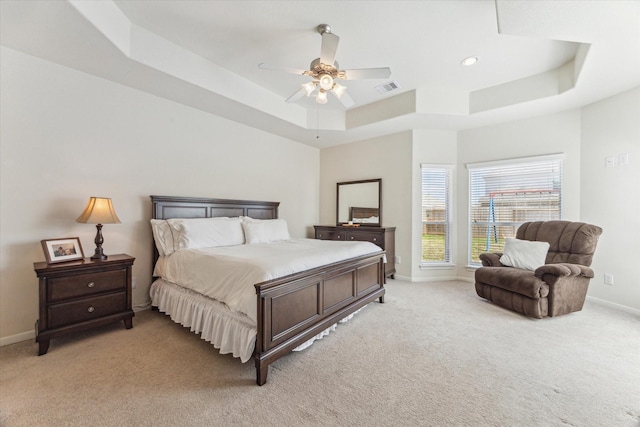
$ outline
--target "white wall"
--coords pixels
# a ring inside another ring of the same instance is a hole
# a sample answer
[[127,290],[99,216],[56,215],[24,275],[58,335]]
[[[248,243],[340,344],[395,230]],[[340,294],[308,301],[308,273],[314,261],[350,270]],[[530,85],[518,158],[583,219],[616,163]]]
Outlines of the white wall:
[[397,276],[409,277],[411,273],[411,233],[412,173],[411,167],[412,145],[412,132],[406,132],[323,149],[320,153],[320,225],[336,225],[336,182],[382,178],[382,226],[396,226],[396,255],[401,257],[403,264],[396,264]]
[[151,269],[150,194],[280,201],[280,217],[288,220],[293,237],[308,237],[311,225],[318,222],[319,202],[319,150],[89,75],[7,49],[0,50],[1,77],[0,134],[1,178],[0,185],[0,344],[31,338],[38,313],[38,284],[32,262],[44,260],[40,239],[79,236],[86,254],[91,255],[94,249],[95,225],[74,223],[90,196],[111,197],[122,224],[103,226],[105,254],[128,253],[136,258],[133,271],[136,287],[133,297],[134,306],[148,302]]
[[458,243],[457,262],[458,277],[472,281],[474,269],[467,269],[468,227],[468,171],[465,164],[496,160],[517,158],[559,153],[564,153],[563,173],[562,214],[564,220],[580,220],[580,149],[580,130],[581,118],[579,109],[566,112],[523,120],[498,125],[458,132],[457,199],[457,215]]
[[[638,264],[640,257],[640,87],[593,104],[582,110],[582,123],[581,220],[602,226],[603,230],[592,266],[595,272],[595,277],[590,284],[588,296],[640,312],[640,271]],[[605,285],[603,278],[605,272],[614,274],[614,285]],[[612,156],[616,159],[613,167],[605,167],[605,159]],[[620,154],[628,154],[629,164],[619,164]]]

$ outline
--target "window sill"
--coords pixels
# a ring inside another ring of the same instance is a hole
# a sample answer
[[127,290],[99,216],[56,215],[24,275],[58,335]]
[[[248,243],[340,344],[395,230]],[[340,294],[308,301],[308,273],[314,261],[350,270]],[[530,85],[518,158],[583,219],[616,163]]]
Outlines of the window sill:
[[422,263],[424,264],[420,264],[419,268],[422,270],[447,270],[454,269],[456,265],[449,263]]

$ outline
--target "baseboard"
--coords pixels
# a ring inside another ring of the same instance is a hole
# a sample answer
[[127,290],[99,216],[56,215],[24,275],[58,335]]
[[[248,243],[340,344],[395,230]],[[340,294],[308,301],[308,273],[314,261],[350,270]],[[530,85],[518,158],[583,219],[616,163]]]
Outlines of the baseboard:
[[587,296],[586,299],[591,302],[601,305],[616,309],[622,311],[639,316],[640,316],[640,310],[635,309],[630,307],[615,303],[611,302],[598,298],[590,296]]
[[421,277],[413,277],[403,276],[395,274],[394,277],[395,280],[404,281],[415,283],[426,282],[424,283],[433,282],[460,281],[474,283],[474,281],[472,278],[462,277],[454,277],[448,276],[436,277],[427,277],[429,278]]
[[442,279],[430,277],[431,278],[416,278],[407,276],[403,276],[395,274],[393,279],[400,281],[404,281],[413,283],[426,282],[432,282],[446,280],[451,280],[450,278],[448,279]]
[[35,330],[26,332],[6,337],[0,338],[0,347],[13,344],[24,341],[30,340],[34,340],[36,335],[35,334]]

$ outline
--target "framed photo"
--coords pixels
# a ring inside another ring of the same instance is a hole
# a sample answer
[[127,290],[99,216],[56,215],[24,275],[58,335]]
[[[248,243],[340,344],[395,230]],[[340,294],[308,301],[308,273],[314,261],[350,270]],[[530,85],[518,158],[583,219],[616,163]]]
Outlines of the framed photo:
[[43,240],[41,242],[45,255],[47,264],[85,259],[84,256],[80,241],[78,237],[74,237],[70,238],[66,238]]

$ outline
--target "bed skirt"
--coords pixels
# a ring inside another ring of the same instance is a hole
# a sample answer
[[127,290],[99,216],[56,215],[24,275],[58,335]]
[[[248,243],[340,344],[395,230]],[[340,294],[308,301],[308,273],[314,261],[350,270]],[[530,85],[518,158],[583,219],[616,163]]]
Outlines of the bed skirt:
[[[225,304],[175,284],[159,278],[151,284],[150,293],[153,308],[157,307],[159,311],[167,314],[175,322],[189,328],[193,332],[200,335],[202,339],[212,344],[222,354],[231,354],[245,363],[252,358],[255,347],[255,342],[257,331],[255,323],[247,316],[241,313],[231,311]],[[315,340],[320,339],[336,329],[337,323],[329,327],[297,347],[292,351],[300,351],[312,345]],[[339,321],[343,323],[351,319],[359,310]]]

